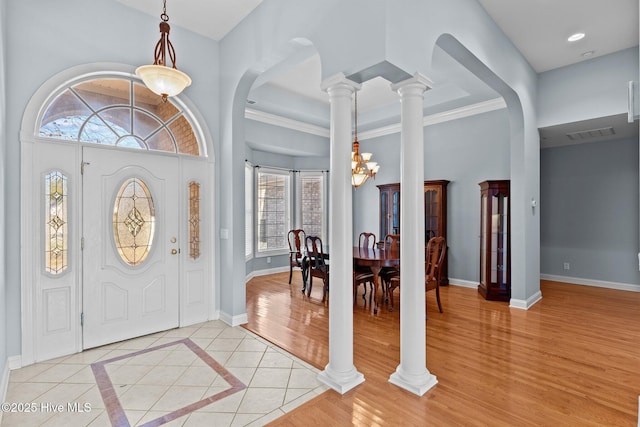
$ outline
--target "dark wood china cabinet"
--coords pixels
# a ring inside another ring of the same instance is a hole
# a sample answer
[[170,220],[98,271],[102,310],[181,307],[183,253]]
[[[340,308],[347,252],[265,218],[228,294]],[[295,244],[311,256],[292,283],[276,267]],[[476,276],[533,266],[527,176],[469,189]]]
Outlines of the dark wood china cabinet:
[[[450,181],[444,180],[430,180],[424,182],[424,200],[425,214],[424,227],[425,245],[430,238],[440,236],[447,238],[447,186]],[[400,234],[400,202],[401,192],[399,183],[388,184],[378,185],[380,194],[379,199],[379,205],[380,237],[382,240],[386,234]],[[447,258],[445,257],[441,275],[441,285],[449,285],[448,277]]]
[[510,204],[509,200],[510,180],[499,180],[497,181],[486,181],[479,183],[481,192],[480,255],[480,283],[478,287],[479,292],[486,300],[501,301],[509,301],[511,297],[510,258]]

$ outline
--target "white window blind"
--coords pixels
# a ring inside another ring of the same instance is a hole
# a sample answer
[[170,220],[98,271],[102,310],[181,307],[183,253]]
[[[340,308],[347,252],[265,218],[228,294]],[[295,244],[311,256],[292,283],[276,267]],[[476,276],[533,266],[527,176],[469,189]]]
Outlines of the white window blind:
[[322,238],[326,243],[325,232],[326,207],[324,189],[324,177],[322,172],[300,172],[300,199],[299,203],[301,227],[308,236],[314,235]]
[[280,171],[259,169],[257,173],[257,228],[258,238],[257,249],[259,253],[275,251],[288,251],[287,237],[287,233],[290,228],[289,212],[290,200],[290,178],[289,173]]

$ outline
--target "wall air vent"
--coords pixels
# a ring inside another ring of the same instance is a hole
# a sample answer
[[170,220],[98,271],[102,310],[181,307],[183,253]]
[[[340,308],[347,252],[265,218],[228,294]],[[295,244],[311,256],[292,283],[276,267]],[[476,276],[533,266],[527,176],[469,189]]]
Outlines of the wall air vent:
[[582,131],[571,132],[566,134],[569,139],[573,141],[584,141],[589,139],[606,137],[614,135],[616,133],[613,127],[604,127],[600,128]]

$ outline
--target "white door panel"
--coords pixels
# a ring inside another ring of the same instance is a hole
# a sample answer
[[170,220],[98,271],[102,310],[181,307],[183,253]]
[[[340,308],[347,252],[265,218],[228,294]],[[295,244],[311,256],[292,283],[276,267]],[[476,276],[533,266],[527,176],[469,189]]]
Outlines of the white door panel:
[[[83,235],[84,239],[83,260],[83,348],[89,348],[176,327],[179,323],[179,198],[179,167],[178,158],[89,147],[83,147],[84,170],[83,181]],[[135,254],[126,259],[118,249],[113,224],[116,209],[126,214],[118,239],[131,249],[125,253]],[[120,204],[116,205],[116,199],[124,183],[133,178],[137,180],[131,188],[147,187],[148,194],[143,192],[125,193]],[[138,236],[153,236],[145,259],[141,262],[148,241]],[[147,199],[151,199],[152,207],[146,204]]]
[[[42,143],[37,146],[37,154],[33,157],[34,177],[35,182],[24,184],[32,185],[34,198],[31,211],[25,212],[25,218],[29,218],[26,214],[33,214],[31,225],[26,230],[28,240],[39,243],[33,248],[27,248],[27,253],[34,268],[24,273],[32,275],[35,285],[34,289],[35,307],[34,317],[35,335],[35,344],[34,361],[46,360],[78,351],[80,334],[78,308],[78,276],[79,268],[76,257],[78,246],[78,223],[71,206],[79,200],[78,154],[74,145]],[[46,232],[53,214],[60,225],[66,224],[66,232],[57,236],[59,249],[66,250],[66,259],[65,266],[57,265],[58,272],[47,272]],[[46,175],[55,171],[66,179],[64,195],[46,196],[48,189],[45,180]],[[52,198],[63,199],[64,207],[61,212],[52,207]],[[67,212],[65,218],[58,217],[63,212]],[[27,363],[33,361],[26,357]]]

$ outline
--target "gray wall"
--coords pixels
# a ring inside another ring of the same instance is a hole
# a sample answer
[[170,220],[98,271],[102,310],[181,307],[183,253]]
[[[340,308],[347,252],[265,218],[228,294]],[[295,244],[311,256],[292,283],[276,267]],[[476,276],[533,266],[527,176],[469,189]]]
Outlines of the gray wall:
[[[541,229],[541,273],[545,274],[640,285],[637,254],[639,230],[638,139],[632,138],[613,141],[568,146],[541,150],[541,197],[540,201]],[[570,263],[570,271],[563,270],[563,262]]]
[[[477,183],[490,179],[509,179],[510,174],[509,165],[509,123],[507,113],[505,109],[429,126],[424,128],[425,148],[425,180],[445,179],[451,181],[448,187],[448,236],[449,278],[477,282],[479,275],[479,255],[480,189]],[[354,191],[354,236],[363,231],[373,231],[379,235],[379,192],[376,185],[399,182],[400,176],[400,133],[361,142],[361,151],[373,152],[373,159],[380,164],[380,171],[375,180],[367,183]]]
[[0,307],[2,315],[0,317],[0,373],[4,372],[5,366],[7,359],[7,315],[6,283],[5,229],[6,225],[5,216],[5,203],[6,149],[7,140],[6,135],[6,106],[5,83],[6,79],[5,72],[5,38],[6,20],[5,3],[3,0],[0,4]]
[[538,76],[538,103],[537,112],[538,127],[544,127],[602,117],[606,117],[618,114],[627,113],[628,97],[628,81],[638,81],[638,46],[571,65],[542,73]]

